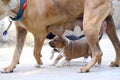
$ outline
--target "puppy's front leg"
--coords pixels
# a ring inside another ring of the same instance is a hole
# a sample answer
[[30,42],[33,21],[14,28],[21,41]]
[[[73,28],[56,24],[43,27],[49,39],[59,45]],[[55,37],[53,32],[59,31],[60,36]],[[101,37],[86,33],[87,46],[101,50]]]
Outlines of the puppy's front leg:
[[50,58],[51,60],[54,56],[55,51],[56,52],[54,48],[51,52]]
[[54,61],[52,65],[51,63],[51,66],[55,66],[58,62],[62,57],[63,57],[60,53]]
[[14,52],[13,60],[12,60],[11,64],[2,71],[0,72],[7,73],[13,72],[13,70],[16,66],[18,64],[19,60],[23,47],[26,36],[27,32],[24,28],[20,27],[16,27],[17,37],[17,42]]
[[61,62],[57,64],[56,63],[56,67],[62,67],[69,64],[70,60],[69,60],[64,57],[65,58],[62,58]]

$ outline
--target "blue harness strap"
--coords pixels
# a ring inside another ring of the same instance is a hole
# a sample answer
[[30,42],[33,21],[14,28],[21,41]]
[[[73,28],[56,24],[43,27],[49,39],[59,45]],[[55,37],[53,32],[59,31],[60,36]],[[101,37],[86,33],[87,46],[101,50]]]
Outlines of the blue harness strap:
[[24,10],[25,9],[27,0],[20,0],[20,8],[18,12],[16,17],[14,18],[10,17],[13,21],[22,20],[23,18],[22,17]]
[[[12,17],[9,17],[11,20],[9,20],[10,22],[6,30],[3,33],[4,36],[7,35],[8,31],[12,23],[12,21],[18,21],[18,20],[22,20],[23,19],[22,17],[24,10],[26,8],[26,5],[27,5],[27,0],[20,0],[20,7],[16,17],[13,18]],[[11,20],[12,20],[12,21]]]

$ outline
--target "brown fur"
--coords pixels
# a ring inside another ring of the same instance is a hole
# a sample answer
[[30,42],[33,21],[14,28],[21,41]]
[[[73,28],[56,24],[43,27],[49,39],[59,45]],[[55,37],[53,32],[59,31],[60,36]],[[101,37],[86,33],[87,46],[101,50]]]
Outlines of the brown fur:
[[[88,41],[88,43],[92,51],[92,58],[90,62],[85,66],[80,69],[81,72],[87,72],[91,69],[90,68],[94,66],[97,61],[101,58],[102,52],[99,46],[98,41],[98,37],[100,30],[101,25],[103,21],[107,18],[107,23],[109,27],[107,29],[107,33],[113,44],[115,48],[116,53],[116,57],[114,62],[112,62],[111,66],[119,66],[120,64],[120,43],[118,38],[116,34],[115,27],[114,23],[110,14],[111,14],[112,4],[111,5],[111,0],[27,0],[27,6],[25,9],[23,16],[23,20],[15,22],[16,26],[17,34],[17,40],[16,47],[14,53],[13,59],[10,65],[4,69],[4,72],[11,72],[16,66],[19,60],[22,50],[27,31],[29,31],[33,34],[34,38],[34,44],[35,42],[34,49],[34,56],[38,65],[40,66],[42,62],[40,57],[41,53],[41,49],[43,45],[44,40],[48,32],[49,31],[55,33],[57,34],[55,35],[61,36],[65,30],[66,28],[63,26],[67,23],[75,22],[73,21],[80,16],[83,15],[84,19],[83,20],[83,30]],[[9,7],[7,2],[12,1],[10,0],[1,0],[0,3],[0,19],[1,19],[12,14],[10,14],[11,12],[14,17],[17,13],[19,9],[19,0],[15,0],[17,1],[17,6],[12,11]],[[84,11],[84,15],[83,13]],[[112,35],[111,33],[112,31]]]
[[[92,55],[90,54],[92,54],[89,46],[85,37],[84,37],[79,40],[71,41],[69,40],[68,42],[68,39],[64,37],[57,37],[55,38],[49,42],[50,46],[58,50],[59,54],[60,53],[55,60],[53,64],[53,65],[57,64],[58,61],[64,56],[66,61],[68,61],[68,62],[72,60],[73,59],[79,58],[82,57],[88,57]],[[101,61],[101,59],[99,63],[100,65]],[[63,53],[60,52],[63,50]],[[65,64],[61,65],[62,66]],[[54,54],[53,52],[52,54]]]

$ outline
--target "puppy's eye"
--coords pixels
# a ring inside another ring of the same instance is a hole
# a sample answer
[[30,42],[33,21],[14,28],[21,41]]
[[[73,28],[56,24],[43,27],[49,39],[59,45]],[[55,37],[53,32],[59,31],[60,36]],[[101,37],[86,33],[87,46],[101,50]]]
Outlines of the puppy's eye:
[[56,38],[54,41],[55,42],[57,42]]

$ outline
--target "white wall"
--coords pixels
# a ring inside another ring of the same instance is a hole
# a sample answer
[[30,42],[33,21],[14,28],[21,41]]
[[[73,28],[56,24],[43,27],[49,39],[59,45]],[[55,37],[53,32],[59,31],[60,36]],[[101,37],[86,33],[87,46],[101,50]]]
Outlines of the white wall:
[[113,0],[114,12],[113,16],[117,29],[119,28],[120,30],[120,2],[116,1],[118,0]]

